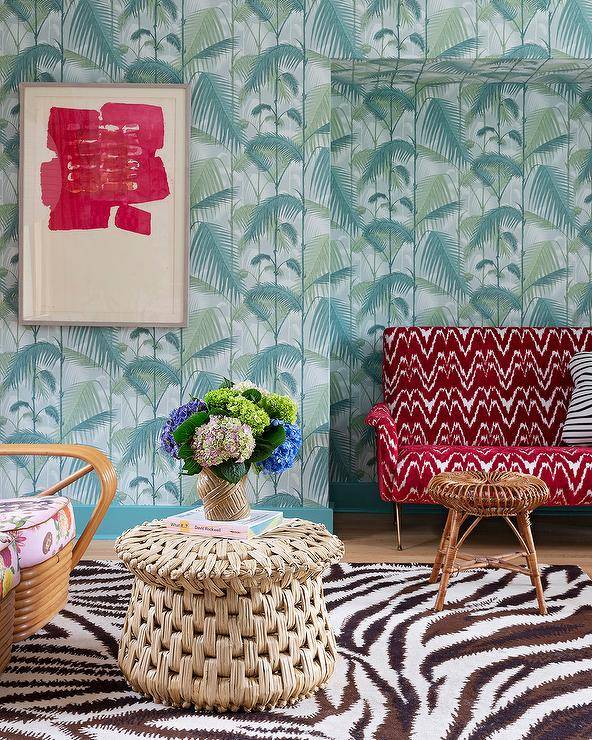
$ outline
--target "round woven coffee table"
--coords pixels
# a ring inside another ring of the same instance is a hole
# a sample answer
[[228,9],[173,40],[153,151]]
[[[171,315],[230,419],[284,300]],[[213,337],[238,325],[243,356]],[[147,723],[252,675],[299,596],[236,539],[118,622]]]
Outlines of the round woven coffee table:
[[[548,501],[549,489],[543,481],[531,475],[502,471],[491,472],[466,471],[437,474],[429,483],[428,491],[432,499],[448,508],[448,516],[430,578],[432,584],[441,576],[439,590],[435,606],[436,612],[443,608],[447,588],[452,573],[479,567],[499,568],[528,575],[535,589],[540,613],[547,614],[535,547],[530,524],[529,512]],[[459,552],[461,546],[482,519],[495,516],[503,517],[515,534],[522,549],[515,552],[492,557],[470,557]],[[476,517],[461,535],[460,530],[466,520],[472,516]],[[515,562],[521,559],[527,561],[525,566]],[[462,566],[455,565],[457,559],[464,561]],[[510,517],[516,517],[515,525]]]
[[116,552],[135,578],[119,648],[119,666],[132,688],[162,704],[208,710],[227,711],[261,709],[292,704],[325,684],[333,672],[336,656],[335,638],[327,617],[321,574],[331,564],[341,560],[344,545],[321,524],[296,519],[285,521],[280,527],[262,536],[245,541],[189,535],[168,531],[163,523],[156,521],[127,530],[116,542]]

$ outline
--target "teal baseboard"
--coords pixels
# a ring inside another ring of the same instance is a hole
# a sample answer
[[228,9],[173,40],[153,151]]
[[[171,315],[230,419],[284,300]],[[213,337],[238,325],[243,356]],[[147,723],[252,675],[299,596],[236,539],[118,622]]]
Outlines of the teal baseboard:
[[[120,506],[112,505],[107,512],[95,536],[99,540],[110,540],[114,539],[127,529],[154,519],[160,519],[186,511],[194,507],[167,506],[133,505]],[[329,530],[333,532],[333,512],[330,508],[320,506],[316,507],[308,506],[306,507],[291,507],[284,510],[285,516],[292,518],[300,518],[324,524]],[[74,504],[74,509],[78,533],[82,531],[89,519],[93,509],[91,505]]]
[[[392,514],[393,506],[391,502],[383,501],[380,497],[377,483],[369,483],[355,482],[353,483],[331,483],[330,488],[330,494],[329,498],[333,511],[339,513],[375,513]],[[533,516],[555,515],[592,516],[592,506],[551,506],[539,508]],[[429,513],[435,513],[443,511],[442,507],[431,504],[404,504],[404,511],[408,513],[418,512]]]

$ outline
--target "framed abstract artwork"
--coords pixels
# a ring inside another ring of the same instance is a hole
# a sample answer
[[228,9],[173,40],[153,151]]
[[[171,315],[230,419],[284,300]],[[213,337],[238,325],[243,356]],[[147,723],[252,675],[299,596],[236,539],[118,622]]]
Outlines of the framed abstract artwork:
[[188,282],[188,201],[189,97],[186,85],[66,84],[27,83],[20,86],[20,202],[19,311],[21,324],[33,324],[182,327],[186,325]]

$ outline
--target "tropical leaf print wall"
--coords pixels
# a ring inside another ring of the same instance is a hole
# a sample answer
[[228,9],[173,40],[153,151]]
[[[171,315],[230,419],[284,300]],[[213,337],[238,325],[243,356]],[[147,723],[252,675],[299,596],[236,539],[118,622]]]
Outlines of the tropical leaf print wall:
[[[526,322],[589,322],[592,299],[589,283],[590,177],[587,64],[538,69],[547,58],[592,57],[592,6],[585,0],[223,0],[6,0],[0,3],[0,247],[0,366],[2,377],[0,432],[4,441],[82,441],[101,446],[118,464],[121,503],[186,503],[194,500],[193,486],[156,449],[157,434],[167,410],[189,394],[201,395],[226,373],[297,394],[305,439],[300,465],[277,479],[253,479],[252,498],[271,504],[327,503],[330,399],[332,406],[332,476],[339,481],[371,475],[371,438],[361,419],[378,392],[380,328],[387,323]],[[16,323],[18,119],[17,86],[28,80],[191,84],[191,254],[190,323],[184,331],[44,328],[22,328]],[[1,495],[23,494],[39,488],[57,473],[45,463],[18,460]],[[334,77],[333,169],[330,151],[330,59],[378,60],[337,67]],[[96,493],[90,486],[79,494],[88,502]]]
[[[121,503],[187,504],[195,500],[194,481],[181,478],[157,448],[158,433],[169,409],[192,394],[200,396],[225,376],[248,379],[296,396],[305,432],[300,465],[276,478],[252,476],[252,498],[273,505],[327,504],[329,361],[327,346],[330,272],[328,199],[321,184],[329,179],[330,70],[321,52],[334,53],[342,37],[331,30],[331,3],[323,0],[255,0],[219,3],[184,0],[7,0],[0,4],[0,61],[2,206],[1,301],[2,440],[10,442],[88,442],[103,448],[118,465]],[[19,327],[16,321],[18,116],[17,87],[21,81],[190,83],[191,87],[191,262],[190,321],[187,329],[173,331]],[[25,494],[38,489],[57,472],[46,463],[18,460],[1,495]],[[80,495],[89,502],[96,492],[89,488]]]
[[361,479],[373,474],[373,443],[362,421],[370,406],[380,398],[381,338],[385,325],[590,325],[592,316],[592,104],[592,62],[529,61],[488,62],[453,60],[425,64],[400,60],[396,62],[335,64],[333,79],[333,201],[334,275],[349,269],[349,278],[333,286],[334,326],[332,376],[332,474],[336,480]]

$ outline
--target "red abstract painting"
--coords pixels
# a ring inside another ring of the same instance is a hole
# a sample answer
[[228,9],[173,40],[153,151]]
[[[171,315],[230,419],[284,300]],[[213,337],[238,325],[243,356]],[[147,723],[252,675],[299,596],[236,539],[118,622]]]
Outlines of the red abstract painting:
[[51,107],[47,132],[47,147],[56,153],[56,157],[41,164],[41,186],[43,203],[50,207],[49,230],[93,229],[107,228],[112,208],[116,206],[115,227],[146,236],[151,233],[151,214],[134,205],[165,199],[170,193],[164,162],[155,154],[164,144],[164,120],[162,108],[153,105],[118,103],[107,103],[98,110]]

